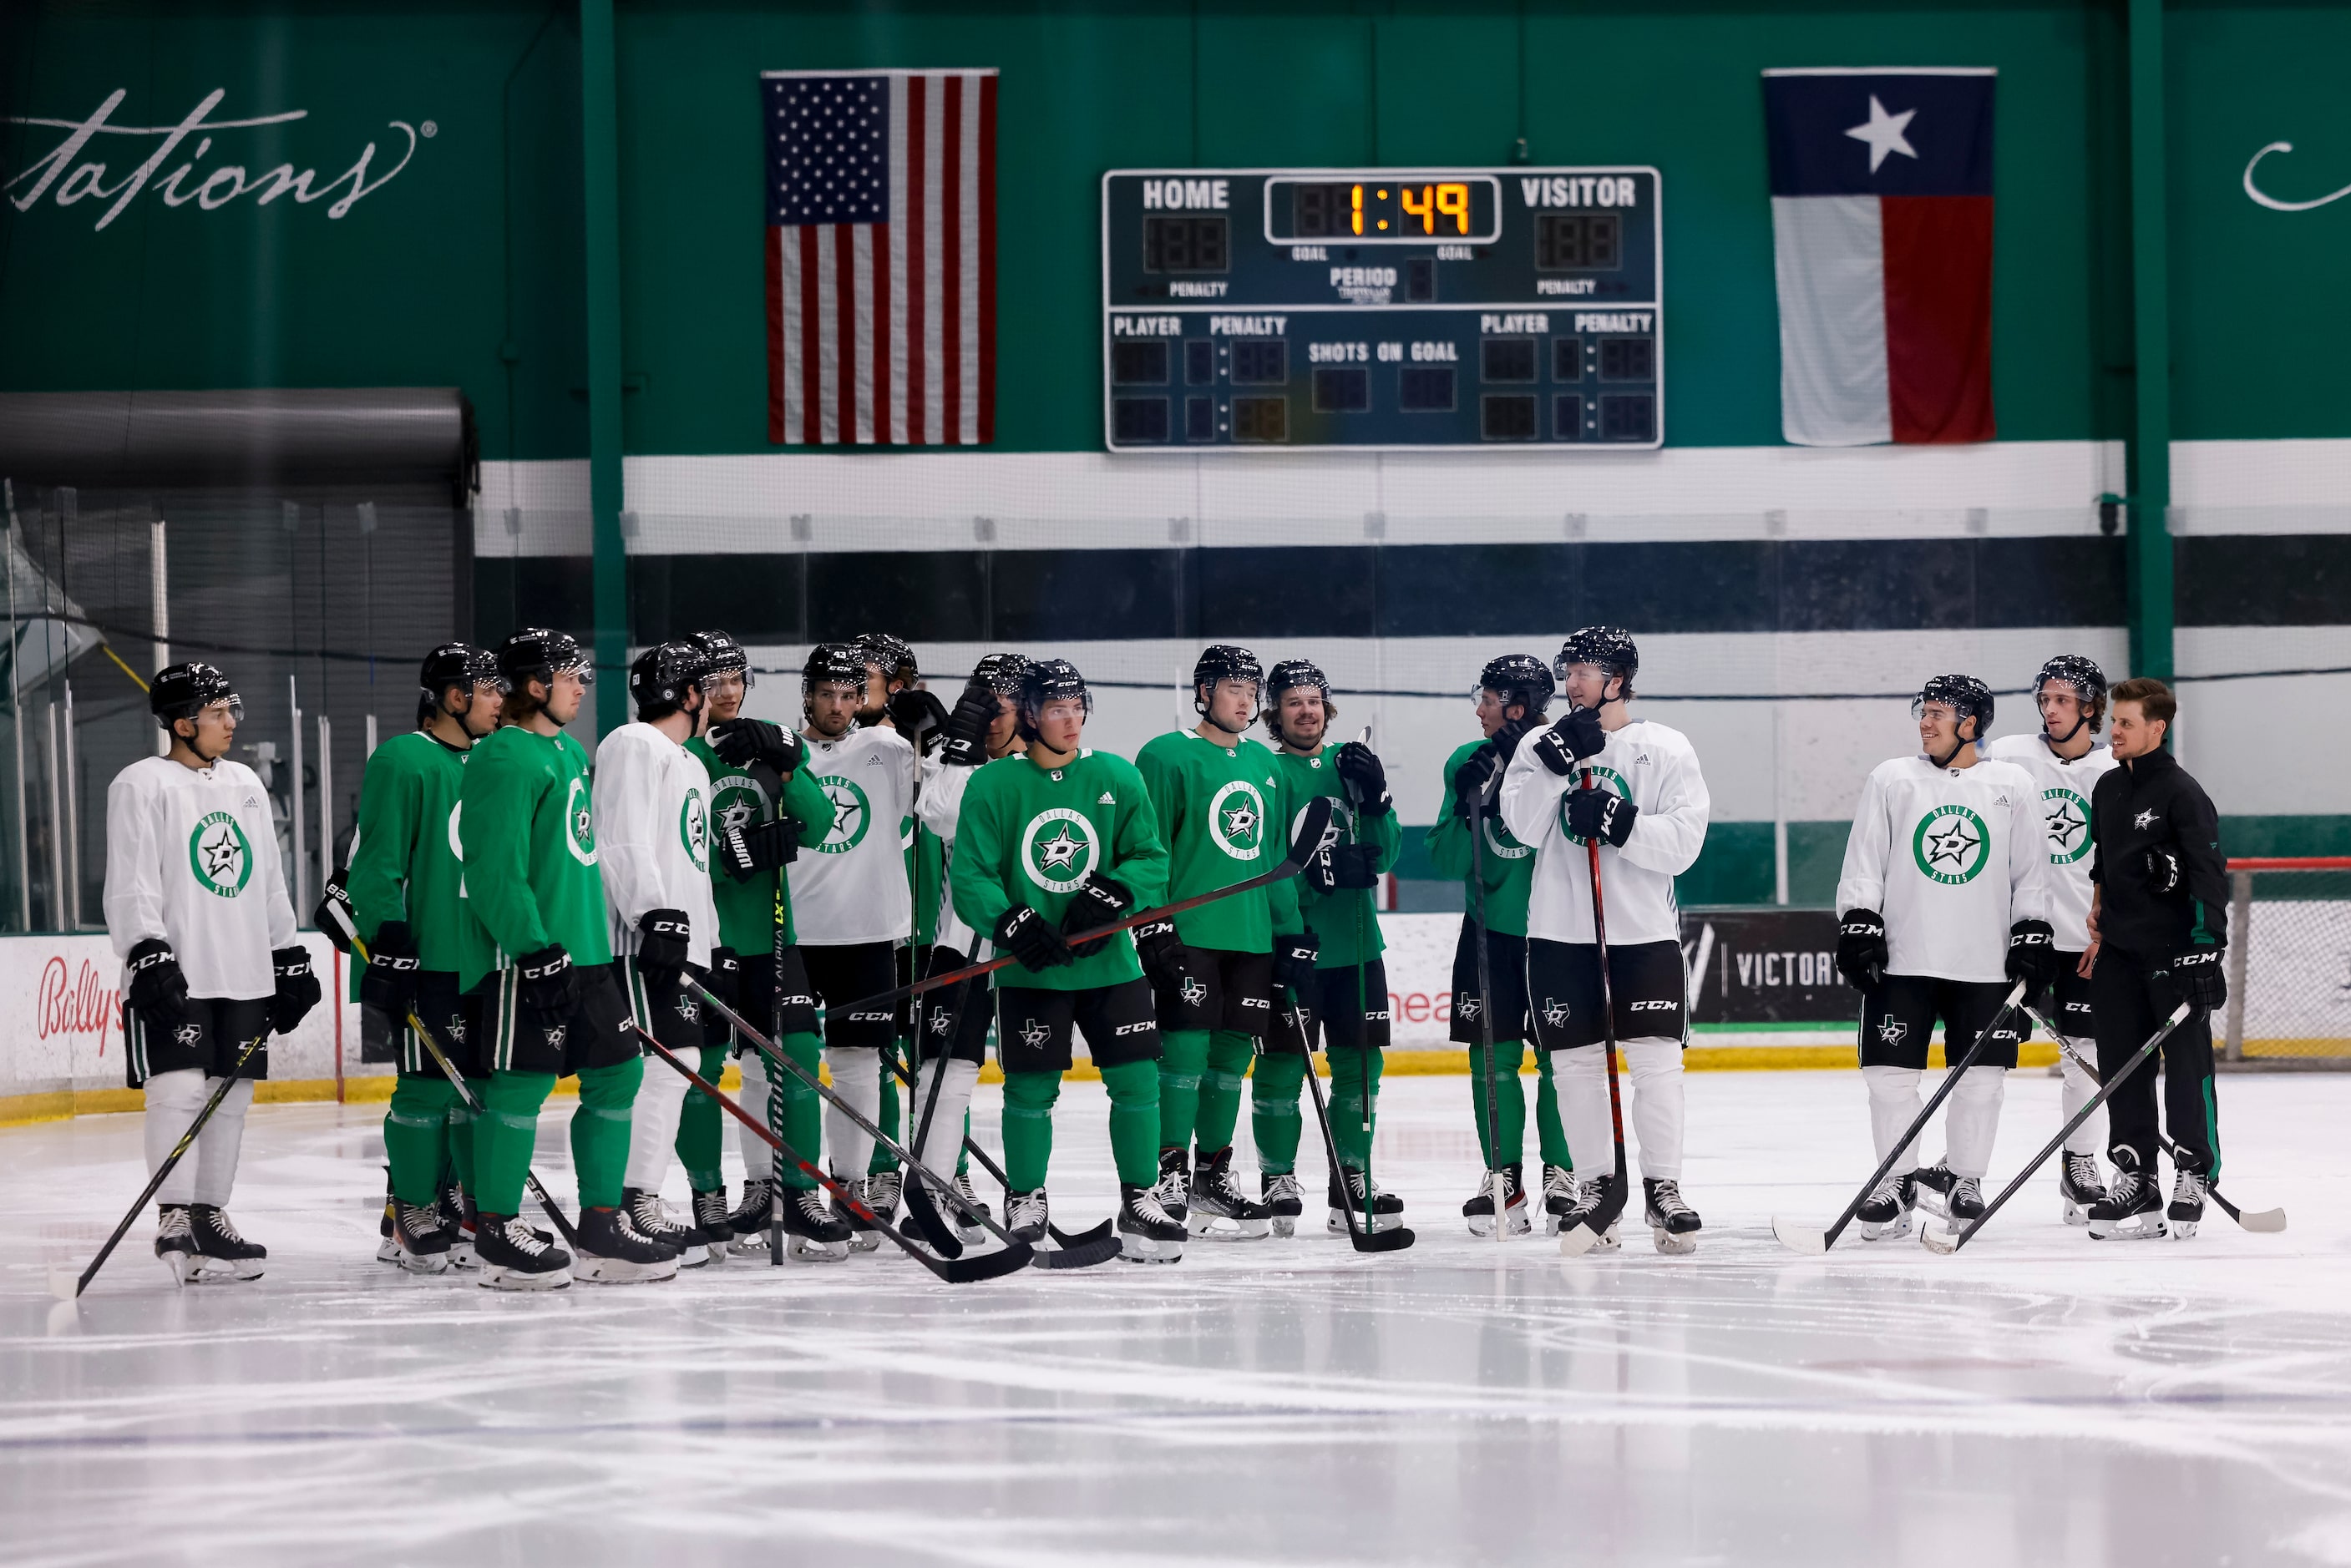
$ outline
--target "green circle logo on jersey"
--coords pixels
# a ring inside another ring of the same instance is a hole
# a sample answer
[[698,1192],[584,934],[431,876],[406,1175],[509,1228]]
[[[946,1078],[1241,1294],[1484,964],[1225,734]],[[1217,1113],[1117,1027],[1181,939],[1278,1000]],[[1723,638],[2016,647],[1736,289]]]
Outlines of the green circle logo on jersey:
[[[1597,777],[1598,784],[1630,800],[1632,790],[1623,775],[1611,767],[1604,765],[1594,765],[1591,770]],[[1581,846],[1588,841],[1569,830],[1567,811],[1569,795],[1583,787],[1582,779],[1579,775],[1571,790],[1562,794],[1557,809],[1557,820],[1562,835],[1572,843]]]
[[1264,840],[1265,809],[1263,799],[1254,784],[1245,780],[1234,780],[1224,784],[1212,798],[1207,812],[1211,840],[1229,857],[1242,861],[1259,858]]
[[695,870],[707,874],[707,850],[709,829],[709,814],[700,790],[690,787],[682,806],[679,826],[681,840]]
[[872,823],[870,799],[856,783],[840,775],[818,775],[814,781],[835,806],[835,822],[824,840],[815,847],[818,853],[831,855],[847,854],[863,841]]
[[2044,821],[2051,863],[2065,866],[2078,861],[2091,851],[2090,805],[2080,794],[2061,785],[2043,790]]
[[244,889],[251,875],[253,859],[250,843],[234,815],[220,810],[202,816],[188,839],[191,866],[198,884],[219,897],[234,898]]
[[462,864],[464,860],[464,856],[460,832],[460,815],[462,805],[460,802],[453,805],[447,819],[447,837],[448,846],[452,858]]
[[1092,824],[1074,809],[1056,807],[1040,812],[1028,823],[1021,840],[1021,866],[1031,881],[1046,890],[1064,894],[1076,891],[1099,856]]
[[1938,806],[1921,818],[1913,835],[1913,854],[1919,870],[1932,881],[1946,885],[1962,885],[1973,879],[1981,871],[1989,857],[1990,835],[1982,819],[1969,807],[1955,803]]
[[712,782],[711,809],[713,832],[720,834],[758,825],[769,815],[768,793],[757,779],[747,774],[729,773],[719,776]]
[[573,777],[569,785],[566,809],[567,847],[581,865],[594,866],[598,858],[594,836],[589,783],[585,777]]
[[[1328,825],[1315,850],[1357,842],[1355,813],[1352,805],[1343,799],[1332,797],[1332,809]],[[1294,843],[1302,827],[1305,815],[1311,805],[1311,801],[1296,813],[1290,827],[1290,839]]]
[[1520,844],[1501,824],[1498,816],[1486,816],[1481,819],[1488,850],[1504,859],[1512,860],[1524,858],[1532,853],[1529,847]]

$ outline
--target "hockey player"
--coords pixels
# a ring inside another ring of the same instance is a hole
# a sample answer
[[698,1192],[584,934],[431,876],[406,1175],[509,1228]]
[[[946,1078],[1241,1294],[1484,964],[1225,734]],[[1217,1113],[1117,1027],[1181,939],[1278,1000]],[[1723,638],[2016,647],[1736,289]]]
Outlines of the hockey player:
[[[594,797],[595,831],[610,917],[608,932],[633,1023],[715,1080],[723,1067],[724,1040],[706,1045],[699,997],[684,980],[708,981],[717,924],[711,891],[709,780],[704,765],[685,749],[705,722],[710,658],[693,641],[674,639],[646,649],[632,664],[628,681],[637,720],[612,732],[600,744]],[[635,1100],[621,1203],[633,1230],[677,1251],[684,1267],[723,1261],[734,1240],[722,1193],[695,1189],[691,1226],[671,1220],[658,1194],[673,1149],[689,1083],[664,1063],[643,1083]]]
[[2088,920],[2093,1008],[2101,1077],[2118,1072],[2183,999],[2195,1010],[2160,1047],[2166,1121],[2174,1148],[2175,1180],[2170,1206],[2159,1217],[2155,1073],[2147,1066],[2121,1082],[2106,1103],[2115,1179],[2105,1199],[2091,1207],[2086,1222],[2093,1238],[2136,1238],[2195,1234],[2220,1165],[2210,1014],[2226,1003],[2224,968],[2229,886],[2214,806],[2164,745],[2177,714],[2177,700],[2164,682],[2138,677],[2113,688],[2112,754],[2118,764],[2098,781],[2091,798],[2095,898]]
[[[1613,1172],[1610,1095],[1600,1012],[1603,990],[1594,932],[1590,842],[1598,840],[1614,1030],[1632,1077],[1631,1123],[1638,1139],[1646,1223],[1660,1252],[1694,1251],[1701,1220],[1679,1192],[1684,1134],[1682,1052],[1687,1037],[1687,980],[1673,878],[1695,863],[1704,842],[1711,803],[1693,750],[1680,732],[1629,714],[1639,656],[1630,634],[1613,627],[1585,627],[1566,639],[1552,668],[1571,707],[1559,722],[1525,738],[1508,764],[1500,794],[1503,823],[1517,840],[1537,850],[1528,912],[1527,987],[1538,1049],[1552,1053],[1568,1144],[1583,1176],[1562,1230],[1600,1203]],[[1602,1249],[1617,1244],[1613,1223],[1599,1239]]]
[[[484,1286],[509,1290],[559,1288],[575,1278],[610,1284],[671,1278],[678,1267],[678,1251],[635,1231],[621,1207],[633,1103],[645,1071],[643,1046],[622,1023],[632,1015],[614,972],[585,749],[563,731],[578,715],[593,673],[590,657],[568,633],[528,628],[506,639],[496,653],[507,691],[500,728],[475,745],[460,789],[459,838],[466,874],[464,907],[482,939],[462,953],[461,983],[482,993],[486,1061],[495,1075],[482,1094],[486,1113],[475,1127],[476,1248]],[[518,1219],[520,1199],[536,1137],[538,1114],[560,1075],[579,1076],[579,1104],[569,1128],[580,1206],[577,1262]]]
[[[2112,752],[2099,739],[2108,685],[2099,665],[2083,655],[2060,655],[2044,663],[2035,679],[2033,691],[2042,724],[2040,733],[2001,737],[1981,749],[1985,757],[2015,763],[2032,777],[2037,788],[2048,857],[2047,881],[2056,954],[2055,976],[2047,1011],[2061,1032],[2062,1114],[2069,1122],[2095,1094],[2099,1084],[2092,1069],[2096,1051],[2091,992],[2087,916],[2092,903],[2090,800],[2098,778],[2116,765]],[[2088,1208],[2106,1197],[2097,1158],[2103,1131],[2094,1115],[2068,1137],[2060,1171],[2061,1214],[2067,1224],[2085,1224]]]
[[[1947,1063],[1956,1067],[1985,1030],[1997,1024],[1982,1054],[1952,1092],[1946,1129],[1947,1154],[1932,1179],[1948,1183],[1939,1207],[1956,1227],[1984,1213],[1980,1185],[1993,1147],[2005,1080],[2024,1033],[2019,1017],[1999,1018],[2004,995],[2017,979],[2027,981],[2027,1004],[2054,978],[2055,959],[2039,790],[2022,768],[1980,755],[1975,740],[1993,722],[1993,696],[1982,681],[1962,674],[1929,679],[1912,703],[1921,750],[1877,765],[1863,786],[1837,890],[1839,971],[1864,996],[1858,1043],[1876,1154],[1885,1159],[1922,1109],[1918,1087],[1935,1023],[1943,1023]],[[1865,1240],[1907,1233],[1924,1173],[1891,1170],[1857,1212]]]
[[[806,766],[836,811],[829,834],[786,867],[800,952],[811,988],[824,1007],[823,1056],[834,1090],[872,1121],[881,1121],[881,1051],[894,1049],[895,1012],[888,1004],[852,1011],[850,1004],[893,990],[898,982],[894,950],[912,931],[912,896],[904,850],[913,809],[914,752],[904,736],[889,725],[856,726],[869,668],[862,651],[851,644],[820,644],[811,650],[803,670]],[[895,1207],[899,1179],[894,1168],[870,1178],[876,1141],[836,1108],[825,1116],[826,1154],[831,1174],[846,1187],[856,1187],[873,1213],[887,1220]],[[853,1226],[852,1249],[865,1252],[880,1246],[880,1232],[862,1228],[837,1199],[834,1216]]]
[[[1188,1220],[1190,1190],[1213,1191],[1241,1235],[1290,1234],[1302,1208],[1294,1173],[1269,1169],[1261,1173],[1261,1202],[1250,1202],[1230,1181],[1230,1150],[1243,1076],[1272,1024],[1278,988],[1290,987],[1302,1000],[1313,992],[1315,940],[1298,913],[1296,888],[1286,880],[1137,928],[1137,949],[1155,993],[1161,1035],[1158,1202],[1178,1220]],[[1254,654],[1235,646],[1213,644],[1199,656],[1192,674],[1197,727],[1156,736],[1136,756],[1170,857],[1169,899],[1177,901],[1248,878],[1265,870],[1282,851],[1280,826],[1290,820],[1275,758],[1246,732],[1258,718],[1263,672]],[[1191,1182],[1189,1151],[1196,1143],[1206,1178]]]
[[[1329,1112],[1343,1169],[1331,1171],[1327,1199],[1329,1232],[1346,1234],[1349,1209],[1363,1212],[1384,1054],[1390,1034],[1391,1009],[1374,890],[1395,861],[1402,837],[1379,756],[1362,741],[1335,744],[1326,735],[1336,712],[1324,672],[1308,660],[1277,662],[1268,680],[1265,722],[1275,742],[1290,826],[1316,796],[1332,797],[1334,831],[1308,863],[1296,891],[1301,918],[1316,942],[1313,986],[1296,994],[1303,1048],[1269,1052],[1256,1063],[1252,1093],[1253,1127],[1262,1169],[1272,1175],[1293,1173],[1301,1127],[1299,1099],[1315,1034],[1324,1039],[1332,1085]],[[1217,1169],[1205,1159],[1195,1175],[1190,1223],[1196,1233],[1227,1194],[1212,1183]],[[1401,1226],[1402,1201],[1373,1185],[1370,1199],[1376,1230]]]
[[[795,731],[740,713],[754,677],[742,644],[725,631],[695,633],[693,639],[709,659],[707,732],[686,742],[709,774],[712,826],[711,880],[719,934],[711,966],[711,988],[811,1074],[819,1070],[821,1052],[814,999],[794,937],[789,891],[782,871],[805,847],[822,842],[833,823],[834,805],[805,766],[806,746]],[[782,1170],[773,1151],[747,1128],[737,1128],[747,1177],[742,1204],[726,1217],[735,1252],[761,1251],[772,1212],[778,1216],[794,1258],[831,1262],[846,1257],[851,1228],[832,1215],[813,1179],[795,1168]],[[737,1041],[743,1102],[761,1113],[783,1140],[813,1159],[821,1147],[820,1099],[800,1078],[773,1070],[757,1048]],[[723,1129],[719,1106],[695,1089],[686,1096],[676,1147],[695,1193],[696,1222],[707,1232],[725,1200],[720,1165]]]
[[399,1071],[383,1127],[392,1185],[393,1260],[413,1272],[440,1272],[455,1262],[463,1232],[445,1224],[440,1200],[444,1170],[454,1166],[465,1202],[474,1199],[474,1116],[461,1096],[406,1021],[413,1009],[456,1068],[479,1087],[490,1075],[478,1061],[480,1000],[461,988],[465,942],[479,929],[461,917],[464,868],[456,855],[457,808],[465,767],[474,745],[496,728],[504,696],[494,655],[461,641],[437,647],[422,661],[416,730],[385,740],[367,760],[345,881],[352,925],[370,956],[358,979],[360,1003],[384,1019],[398,1044]]
[[1046,1189],[1053,1107],[1071,1059],[1071,1031],[1082,1031],[1110,1099],[1110,1136],[1122,1191],[1117,1223],[1124,1255],[1135,1262],[1173,1262],[1181,1259],[1186,1230],[1161,1203],[1155,1185],[1161,1037],[1133,940],[1124,932],[1072,946],[1066,939],[1164,898],[1168,863],[1150,797],[1134,765],[1081,744],[1092,698],[1079,671],[1065,659],[1031,664],[1023,676],[1019,722],[1028,751],[978,768],[964,790],[950,873],[956,915],[1019,960],[1003,971],[998,995],[999,1054],[1005,1075],[1004,1149],[1016,1234],[1042,1235],[1050,1211]]
[[145,1089],[144,1145],[150,1172],[161,1167],[225,1078],[234,1085],[159,1191],[155,1252],[180,1282],[259,1277],[266,1260],[266,1248],[244,1239],[226,1215],[254,1084],[267,1076],[266,1035],[291,1032],[322,994],[297,934],[266,792],[253,770],[227,758],[242,712],[241,701],[223,672],[208,663],[174,664],[157,673],[148,693],[151,711],[170,737],[168,755],[146,757],[126,767],[108,787],[104,909],[111,945],[123,964],[128,1086]]
[[[1492,1175],[1504,1176],[1510,1231],[1523,1234],[1531,1229],[1521,1178],[1526,1105],[1520,1080],[1528,1019],[1524,965],[1528,900],[1535,862],[1533,850],[1512,836],[1499,817],[1496,783],[1523,739],[1543,716],[1554,690],[1554,677],[1541,659],[1520,653],[1498,658],[1485,665],[1474,695],[1476,717],[1485,738],[1458,747],[1444,764],[1445,795],[1425,844],[1435,868],[1466,883],[1465,911],[1453,964],[1449,1038],[1468,1047],[1471,1061],[1472,1111],[1489,1176],[1462,1210],[1472,1234],[1490,1236],[1494,1223]],[[1554,1231],[1576,1198],[1567,1142],[1560,1120],[1551,1052],[1538,1050],[1537,1123],[1543,1169],[1542,1194],[1548,1226]],[[1495,1061],[1485,1061],[1477,943],[1486,944]],[[1473,801],[1483,830],[1482,854],[1473,855],[1469,819]],[[1471,883],[1482,863],[1485,928],[1479,927],[1480,890]]]

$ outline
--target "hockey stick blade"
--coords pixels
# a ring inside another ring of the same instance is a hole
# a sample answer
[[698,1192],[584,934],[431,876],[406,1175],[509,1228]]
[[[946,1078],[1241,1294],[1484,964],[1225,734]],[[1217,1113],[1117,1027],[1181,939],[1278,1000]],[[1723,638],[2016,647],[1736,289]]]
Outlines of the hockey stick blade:
[[1774,1216],[1771,1221],[1772,1234],[1782,1244],[1793,1251],[1808,1255],[1824,1254],[1829,1250],[1829,1239],[1826,1232],[1810,1226],[1798,1226],[1780,1216]]
[[[1360,1227],[1352,1206],[1343,1206],[1341,1210],[1352,1247],[1357,1253],[1381,1253],[1405,1250],[1414,1245],[1417,1236],[1408,1228],[1400,1226],[1385,1231]],[[1327,1103],[1310,1055],[1304,1077],[1317,1112],[1317,1118],[1332,1171],[1336,1172],[1343,1168],[1331,1127]],[[1291,1008],[1299,1006],[1294,992],[1289,992]],[[1369,1174],[1365,1173],[1367,1200],[1369,1192]]]
[[1605,1231],[1622,1218],[1628,1184],[1623,1173],[1612,1173],[1607,1179],[1608,1190],[1592,1214],[1572,1226],[1562,1228],[1559,1235],[1559,1249],[1562,1257],[1573,1258],[1583,1256],[1598,1244]]
[[61,1302],[77,1302],[82,1291],[81,1274],[68,1263],[52,1264],[48,1271],[48,1284],[52,1295]]
[[1113,1221],[1106,1220],[1087,1231],[1066,1239],[1058,1231],[1053,1233],[1058,1245],[1055,1249],[1038,1248],[1030,1261],[1030,1266],[1047,1270],[1071,1270],[1097,1266],[1120,1255],[1123,1246],[1113,1231]]

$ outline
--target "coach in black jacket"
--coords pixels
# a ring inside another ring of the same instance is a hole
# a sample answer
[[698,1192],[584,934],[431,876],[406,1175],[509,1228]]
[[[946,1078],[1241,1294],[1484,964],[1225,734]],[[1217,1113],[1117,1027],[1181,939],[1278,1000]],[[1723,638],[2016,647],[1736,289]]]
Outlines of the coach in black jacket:
[[2162,1218],[2156,1215],[2158,1132],[2154,1073],[2144,1068],[2125,1080],[2108,1099],[2110,1152],[2117,1180],[2106,1201],[2091,1207],[2088,1224],[2095,1237],[2162,1235],[2166,1218],[2179,1235],[2192,1236],[2220,1165],[2210,1013],[2226,1002],[2223,963],[2229,888],[2214,808],[2205,792],[2164,747],[2177,701],[2163,682],[2141,677],[2114,687],[2112,750],[2119,764],[2098,779],[2091,802],[2095,896],[2088,955],[2099,1072],[2105,1077],[2120,1069],[2183,998],[2197,1009],[2162,1046],[2166,1117],[2176,1149],[2173,1200]]

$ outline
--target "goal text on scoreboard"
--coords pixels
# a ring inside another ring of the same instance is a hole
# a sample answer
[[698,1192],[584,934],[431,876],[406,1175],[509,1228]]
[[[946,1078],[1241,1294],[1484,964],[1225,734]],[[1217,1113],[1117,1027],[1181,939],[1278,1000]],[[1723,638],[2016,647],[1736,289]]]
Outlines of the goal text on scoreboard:
[[1114,171],[1102,177],[1104,410],[1107,446],[1121,453],[1229,447],[1262,451],[1322,448],[1626,450],[1662,445],[1661,194],[1654,167]]

